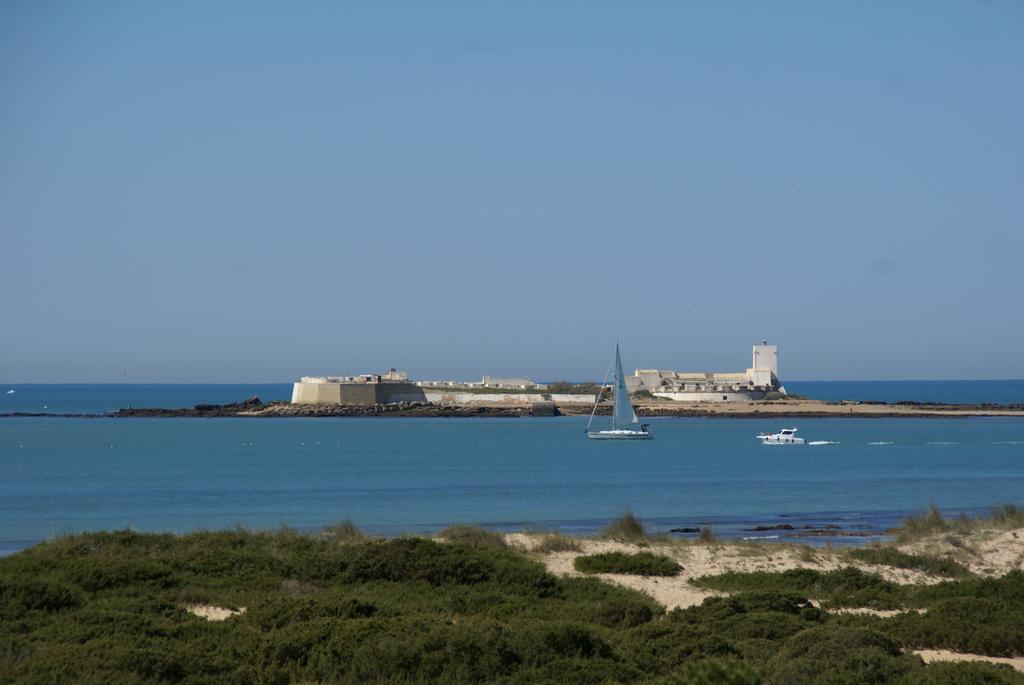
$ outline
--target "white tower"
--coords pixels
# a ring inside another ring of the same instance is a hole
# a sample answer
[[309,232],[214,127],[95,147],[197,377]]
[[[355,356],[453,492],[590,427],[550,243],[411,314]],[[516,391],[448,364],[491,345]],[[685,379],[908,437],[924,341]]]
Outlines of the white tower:
[[768,345],[767,341],[763,341],[762,344],[754,344],[752,354],[753,358],[752,367],[749,371],[750,378],[754,385],[763,386],[774,386],[778,384],[778,349],[776,345]]

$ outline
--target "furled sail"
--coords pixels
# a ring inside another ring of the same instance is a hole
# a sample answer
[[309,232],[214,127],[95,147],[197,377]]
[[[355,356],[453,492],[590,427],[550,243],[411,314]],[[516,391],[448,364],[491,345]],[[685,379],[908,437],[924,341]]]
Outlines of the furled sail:
[[618,344],[616,341],[615,354],[615,381],[612,424],[613,429],[620,429],[631,423],[637,423],[638,419],[630,402],[624,378]]

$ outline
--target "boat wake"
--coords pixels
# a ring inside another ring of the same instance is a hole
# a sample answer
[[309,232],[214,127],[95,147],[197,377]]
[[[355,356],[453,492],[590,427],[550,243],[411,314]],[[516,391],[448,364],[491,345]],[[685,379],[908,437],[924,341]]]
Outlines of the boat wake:
[[828,445],[841,444],[836,441],[811,441],[806,444],[813,446],[817,446]]
[[877,441],[875,442],[869,442],[868,445],[875,446],[881,446],[892,445],[895,443],[891,441]]
[[959,443],[950,441],[932,441],[925,444],[932,445],[944,445],[942,446],[951,445],[955,445]]

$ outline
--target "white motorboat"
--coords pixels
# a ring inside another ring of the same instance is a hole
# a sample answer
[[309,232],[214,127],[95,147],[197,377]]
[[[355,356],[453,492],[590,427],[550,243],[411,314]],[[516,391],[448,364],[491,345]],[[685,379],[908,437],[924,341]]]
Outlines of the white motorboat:
[[759,434],[757,438],[763,444],[795,444],[802,445],[806,444],[805,438],[796,437],[797,428],[785,428],[776,433],[772,434],[766,433]]
[[618,342],[616,340],[614,359],[614,387],[611,430],[595,431],[590,430],[602,393],[599,392],[586,430],[588,439],[607,439],[626,440],[649,439],[653,437],[649,431],[647,424],[640,424],[630,401],[623,374]]

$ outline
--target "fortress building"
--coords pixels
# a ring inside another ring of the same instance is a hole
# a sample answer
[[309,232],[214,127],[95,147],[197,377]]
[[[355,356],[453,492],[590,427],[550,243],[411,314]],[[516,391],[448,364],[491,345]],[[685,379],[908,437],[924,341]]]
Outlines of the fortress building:
[[632,393],[646,391],[657,397],[679,401],[746,401],[763,399],[770,393],[786,394],[778,375],[778,349],[776,345],[769,345],[765,342],[753,346],[752,365],[745,373],[697,373],[647,369],[636,369],[633,376],[626,379],[627,389]]
[[426,397],[422,389],[408,380],[408,373],[393,368],[383,374],[365,374],[354,376],[307,376],[294,383],[291,403],[296,404],[343,404],[364,405],[419,401],[426,401]]
[[528,404],[532,402],[551,402],[556,397],[564,403],[594,402],[594,395],[569,396],[565,395],[550,396],[545,394],[549,387],[524,377],[501,377],[483,376],[480,381],[411,381],[406,372],[393,369],[381,374],[307,376],[294,383],[291,403],[296,404],[335,404],[358,405],[387,404],[405,402],[427,402],[449,404]]
[[[415,402],[468,406],[530,406],[540,403],[563,405],[592,404],[597,397],[593,394],[581,393],[551,394],[549,386],[524,377],[496,377],[485,375],[478,381],[439,380],[435,381],[410,380],[406,372],[393,369],[379,374],[312,376],[303,377],[293,385],[292,404],[370,405]],[[778,348],[765,342],[754,346],[752,366],[743,373],[696,373],[637,368],[633,375],[625,379],[629,393],[645,392],[664,400],[717,402],[757,400],[786,393],[778,377]]]

